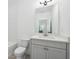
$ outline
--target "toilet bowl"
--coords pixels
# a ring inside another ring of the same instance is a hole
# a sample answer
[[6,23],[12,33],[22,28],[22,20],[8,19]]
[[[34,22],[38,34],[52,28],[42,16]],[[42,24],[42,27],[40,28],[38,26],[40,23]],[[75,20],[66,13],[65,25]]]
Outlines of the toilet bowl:
[[25,59],[25,55],[28,44],[29,43],[25,40],[20,40],[18,43],[18,47],[15,49],[14,54],[16,57],[16,59]]
[[26,48],[22,47],[18,47],[15,51],[14,54],[15,52],[16,59],[24,59],[24,56]]

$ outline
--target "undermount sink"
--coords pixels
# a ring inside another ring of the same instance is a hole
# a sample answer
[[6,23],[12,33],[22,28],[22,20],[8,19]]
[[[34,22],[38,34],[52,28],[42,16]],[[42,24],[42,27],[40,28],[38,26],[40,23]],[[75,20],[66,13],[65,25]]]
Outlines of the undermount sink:
[[38,34],[37,32],[37,34],[31,37],[31,39],[38,39],[36,40],[40,39],[38,40],[44,40],[49,41],[47,40],[51,41],[62,42],[64,42],[69,43],[69,39],[66,37],[57,36],[57,35],[48,34],[48,36],[44,36],[44,34]]
[[55,36],[49,35],[46,36],[42,34],[38,35],[36,35],[31,38],[43,39],[49,39],[47,40],[51,39],[55,39]]

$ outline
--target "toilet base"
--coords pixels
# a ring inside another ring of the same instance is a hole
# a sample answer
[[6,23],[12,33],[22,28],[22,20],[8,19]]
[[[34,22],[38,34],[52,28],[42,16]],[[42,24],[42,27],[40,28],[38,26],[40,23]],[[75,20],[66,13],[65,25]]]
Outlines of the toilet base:
[[16,56],[16,59],[25,59],[25,56]]

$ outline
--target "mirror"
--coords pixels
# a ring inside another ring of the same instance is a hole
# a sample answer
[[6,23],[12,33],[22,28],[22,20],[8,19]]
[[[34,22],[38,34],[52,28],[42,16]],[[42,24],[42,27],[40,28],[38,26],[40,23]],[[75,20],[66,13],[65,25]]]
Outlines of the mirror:
[[49,19],[40,19],[38,23],[39,23],[39,33],[44,33],[44,32],[48,33],[52,33],[51,26],[52,23],[51,22]]
[[[54,5],[53,5],[45,7],[39,7],[35,9],[35,32],[38,33],[44,33],[44,31],[48,31],[46,32],[49,33],[54,34],[52,33],[57,34],[58,32],[58,5],[56,4]],[[45,26],[46,26],[46,27],[45,28]]]

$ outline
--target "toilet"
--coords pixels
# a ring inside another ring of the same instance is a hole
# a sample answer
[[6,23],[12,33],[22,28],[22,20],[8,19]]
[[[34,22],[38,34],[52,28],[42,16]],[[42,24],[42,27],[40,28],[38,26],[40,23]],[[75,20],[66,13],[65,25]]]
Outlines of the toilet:
[[14,54],[16,57],[16,59],[25,59],[25,55],[28,44],[28,41],[26,40],[20,40],[17,45],[18,47],[15,49]]

